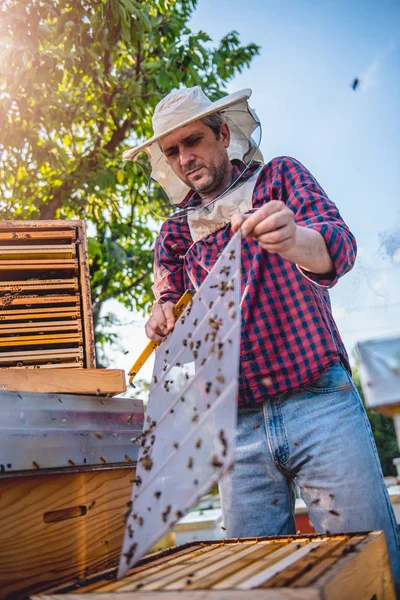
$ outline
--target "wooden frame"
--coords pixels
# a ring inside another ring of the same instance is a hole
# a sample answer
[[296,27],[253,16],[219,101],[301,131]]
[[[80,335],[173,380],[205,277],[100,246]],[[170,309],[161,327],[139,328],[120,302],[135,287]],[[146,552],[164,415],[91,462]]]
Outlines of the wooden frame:
[[[0,328],[0,367],[4,368],[38,366],[42,368],[55,368],[59,365],[64,368],[95,368],[95,352],[90,289],[90,280],[85,223],[79,220],[65,221],[0,221],[0,323],[7,326]],[[37,351],[38,361],[34,361],[32,351]],[[70,350],[69,359],[64,350]],[[60,352],[47,352],[59,348]]]
[[59,586],[33,598],[40,600],[127,600],[133,597],[137,600],[171,600],[178,597],[183,600],[295,600],[369,600],[395,600],[395,595],[385,540],[383,532],[348,534],[291,536],[281,536],[273,538],[249,538],[215,541],[193,542],[144,558],[121,580],[115,582],[115,569],[91,577],[78,585]]

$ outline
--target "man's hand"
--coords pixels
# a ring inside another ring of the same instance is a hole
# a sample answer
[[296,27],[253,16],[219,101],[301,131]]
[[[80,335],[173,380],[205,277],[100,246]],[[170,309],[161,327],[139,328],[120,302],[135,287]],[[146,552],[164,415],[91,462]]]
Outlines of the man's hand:
[[242,232],[242,237],[250,237],[257,241],[262,248],[272,253],[284,253],[295,247],[296,243],[296,239],[297,227],[294,220],[294,213],[287,207],[285,203],[279,200],[272,200],[250,214],[241,215],[237,215],[232,218],[232,229],[235,233],[240,227]]
[[236,215],[232,218],[231,225],[234,232],[241,228],[242,237],[249,237],[258,242],[261,247],[269,252],[277,254],[301,267],[305,270],[317,274],[327,274],[331,276],[334,272],[334,265],[323,237],[319,232],[312,228],[296,225],[293,212],[281,200],[272,200],[250,214]]
[[173,329],[176,321],[173,311],[175,304],[171,302],[167,302],[163,304],[154,303],[151,315],[145,326],[145,333],[150,340],[161,343],[172,329]]

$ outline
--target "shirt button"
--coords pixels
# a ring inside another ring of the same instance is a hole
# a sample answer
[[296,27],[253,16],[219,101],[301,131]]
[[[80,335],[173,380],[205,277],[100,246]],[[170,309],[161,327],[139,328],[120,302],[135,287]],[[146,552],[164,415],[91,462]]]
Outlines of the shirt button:
[[243,355],[242,358],[243,361],[248,361],[249,359],[249,355]]

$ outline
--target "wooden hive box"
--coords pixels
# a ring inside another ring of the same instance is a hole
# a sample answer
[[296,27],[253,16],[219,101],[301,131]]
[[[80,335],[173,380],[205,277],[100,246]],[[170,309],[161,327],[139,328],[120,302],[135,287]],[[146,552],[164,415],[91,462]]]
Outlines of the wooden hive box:
[[246,600],[395,600],[395,595],[389,565],[385,540],[382,532],[371,533],[235,539],[220,541],[192,542],[145,558],[120,581],[115,581],[115,570],[110,570],[85,581],[54,589],[31,598],[37,600],[168,600]]
[[95,368],[94,340],[90,293],[90,280],[88,264],[85,225],[81,220],[66,221],[0,221],[0,367],[13,368],[23,367],[28,368]]

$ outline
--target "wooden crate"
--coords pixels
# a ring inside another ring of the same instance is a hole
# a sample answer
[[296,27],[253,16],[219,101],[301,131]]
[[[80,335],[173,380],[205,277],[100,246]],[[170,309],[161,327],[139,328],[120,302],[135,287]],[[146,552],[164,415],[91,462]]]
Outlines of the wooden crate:
[[82,221],[0,221],[0,367],[11,368],[26,367],[95,368],[94,338],[91,307],[90,286],[85,225]]
[[0,481],[0,600],[15,600],[25,598],[37,590],[42,590],[59,583],[75,580],[117,564],[121,552],[127,504],[131,497],[132,481],[135,475],[135,468],[126,464],[117,468],[91,468],[86,470],[81,467],[69,471],[1,476]]
[[182,600],[339,600],[395,600],[395,595],[389,565],[385,540],[382,532],[371,533],[299,536],[290,537],[233,539],[217,542],[193,542],[145,558],[120,581],[115,581],[115,569],[76,584],[57,588],[36,596],[34,600],[131,600],[166,600],[178,598]]

